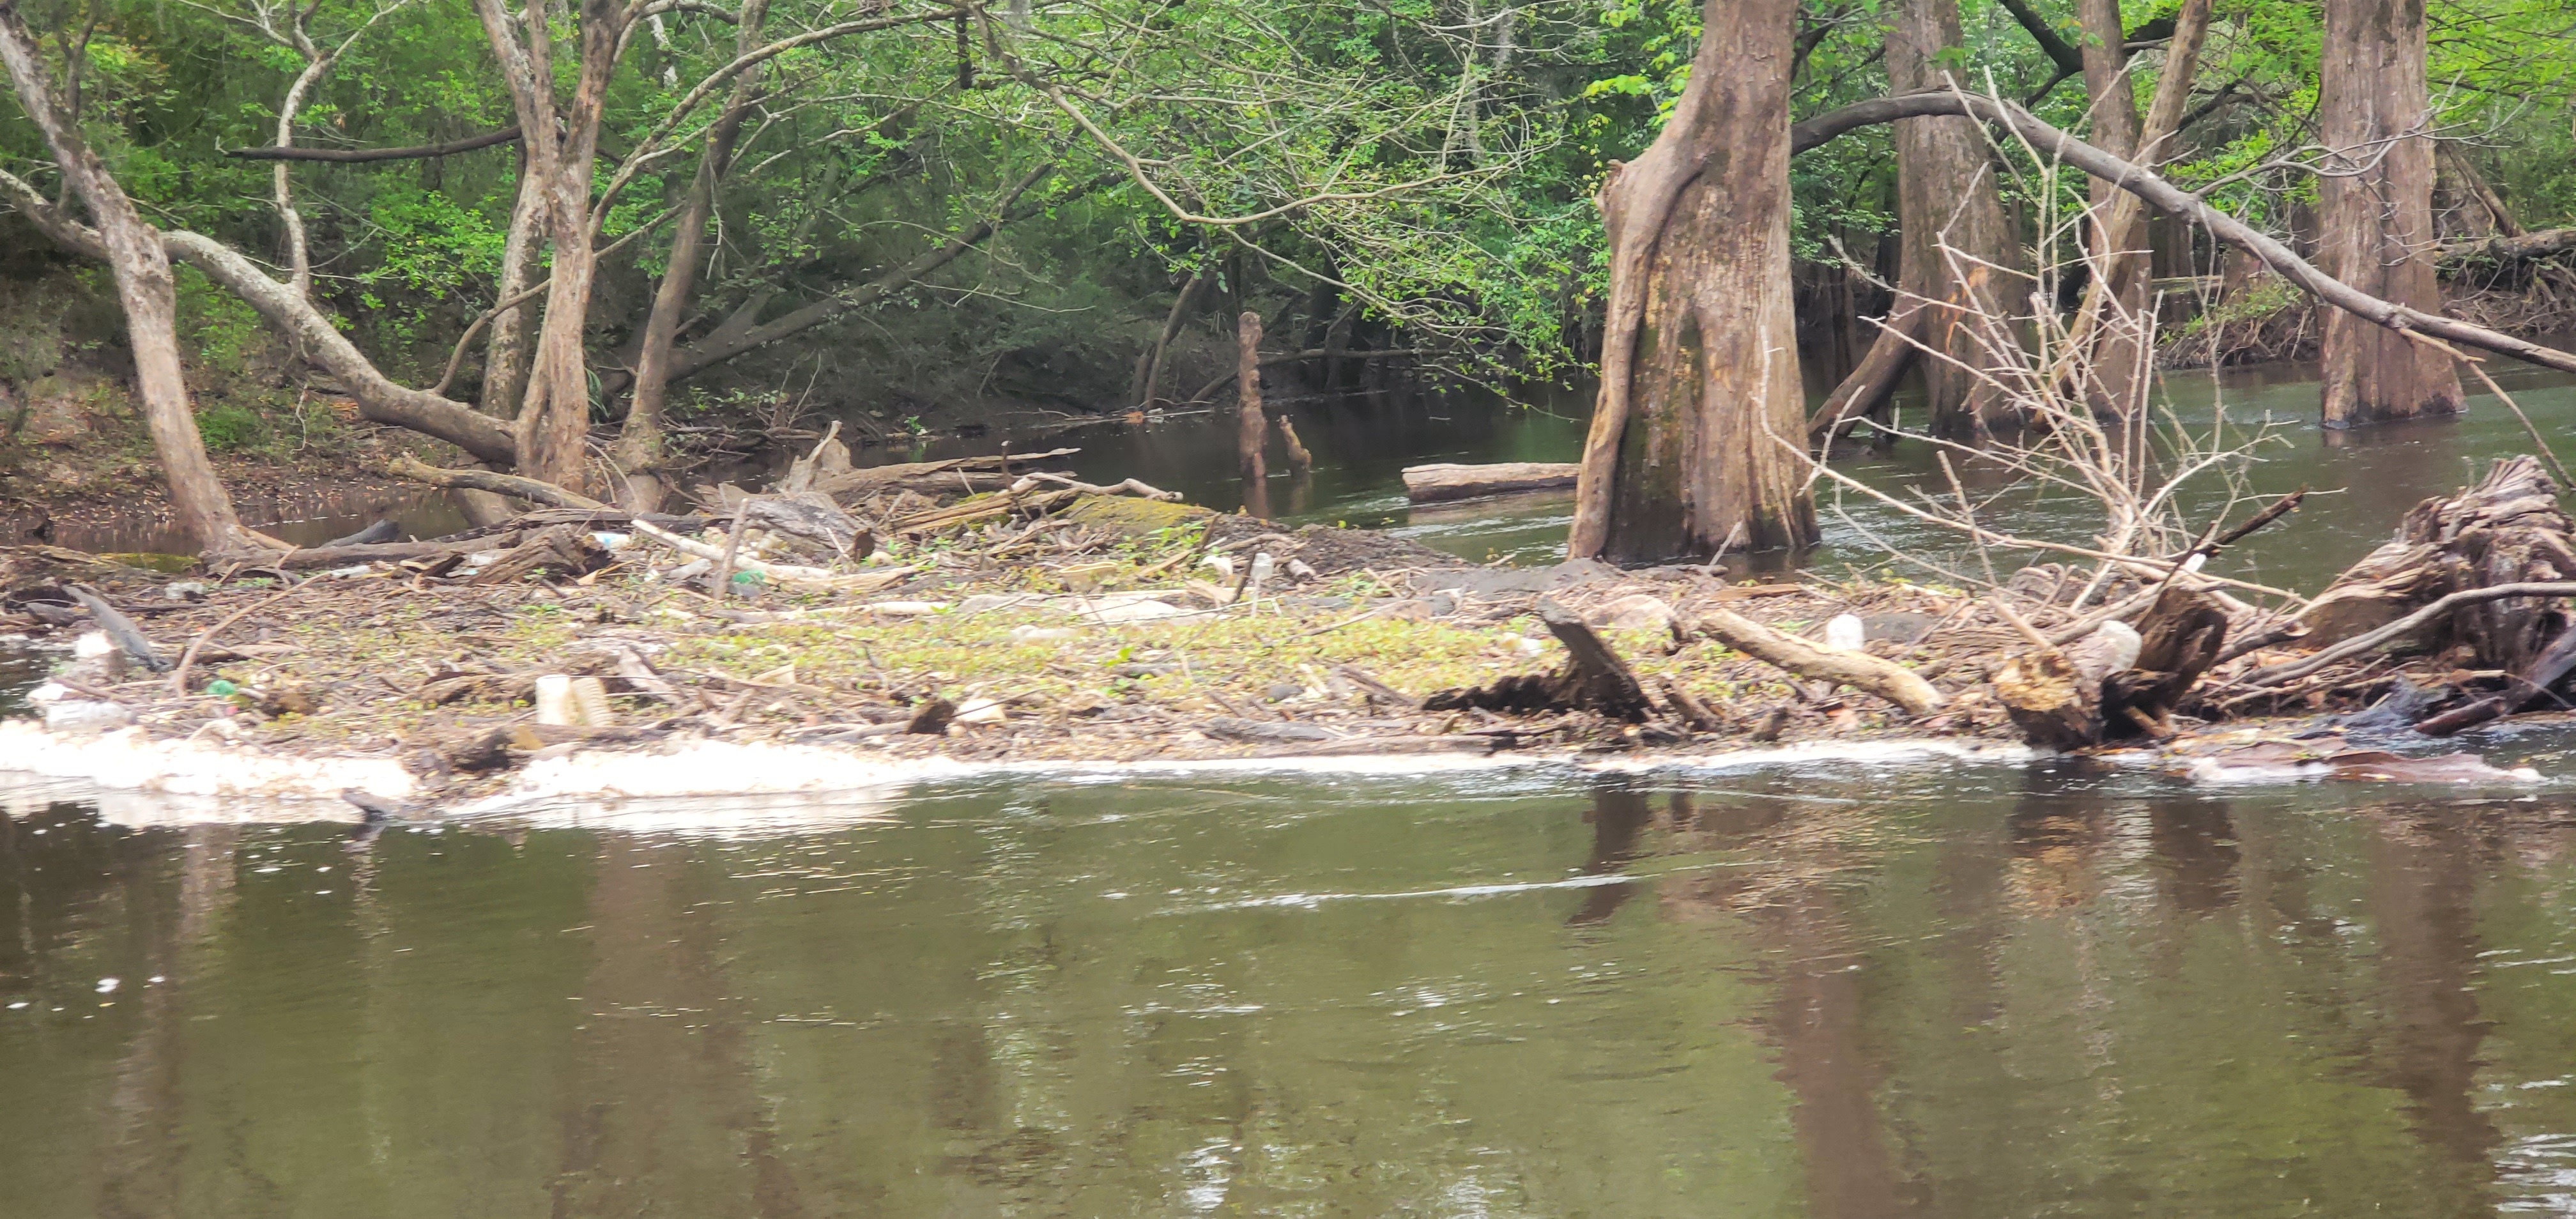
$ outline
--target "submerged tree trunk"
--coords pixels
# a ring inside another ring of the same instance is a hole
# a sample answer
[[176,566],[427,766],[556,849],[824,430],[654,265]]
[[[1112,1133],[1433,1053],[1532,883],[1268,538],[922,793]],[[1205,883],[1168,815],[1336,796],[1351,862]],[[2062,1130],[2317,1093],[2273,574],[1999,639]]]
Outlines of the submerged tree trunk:
[[239,520],[208,459],[189,399],[175,329],[175,277],[160,234],[143,221],[136,207],[81,136],[77,122],[56,104],[50,73],[39,56],[38,43],[9,0],[0,0],[0,53],[22,109],[43,134],[66,181],[94,218],[124,313],[135,365],[137,394],[167,482],[176,524],[203,550],[233,544]]
[[1265,446],[1267,429],[1261,390],[1260,372],[1263,323],[1259,313],[1248,310],[1240,314],[1238,324],[1239,363],[1238,374],[1238,446],[1239,472],[1244,484],[1245,512],[1264,519],[1270,515],[1266,489]]
[[[2320,180],[2321,230],[2317,263],[2328,276],[2383,300],[2432,314],[2441,309],[2431,197],[2435,174],[2435,143],[2423,129],[2429,124],[2424,0],[2326,0],[2318,114],[2330,172]],[[2459,411],[2463,393],[2448,355],[2341,311],[2328,313],[2323,325],[2323,423],[2329,429]]]
[[[1999,362],[1989,346],[2001,338],[1973,327],[1971,318],[2010,315],[2023,293],[1997,281],[2020,266],[2017,234],[2005,215],[1985,137],[1974,122],[1962,117],[1909,118],[1896,124],[1900,236],[1899,309],[1909,300],[1923,304],[1919,339],[1928,352],[1921,361],[1932,430],[1946,436],[1982,435],[2001,420],[2002,397],[1996,386],[1979,375]],[[1939,65],[1959,50],[1962,40],[1957,0],[1902,0],[1894,8],[1887,35],[1887,70],[1893,87],[1901,93],[1948,87],[1953,83]],[[1905,343],[1902,335],[1881,334],[1880,343]]]
[[1638,160],[1611,173],[1598,198],[1611,250],[1611,290],[1605,325],[1601,390],[1582,459],[1570,556],[1652,559],[1810,544],[1816,536],[1813,506],[1798,469],[1804,426],[1791,299],[1788,154],[1795,0],[1704,0],[1704,33],[1688,87],[1655,142]]

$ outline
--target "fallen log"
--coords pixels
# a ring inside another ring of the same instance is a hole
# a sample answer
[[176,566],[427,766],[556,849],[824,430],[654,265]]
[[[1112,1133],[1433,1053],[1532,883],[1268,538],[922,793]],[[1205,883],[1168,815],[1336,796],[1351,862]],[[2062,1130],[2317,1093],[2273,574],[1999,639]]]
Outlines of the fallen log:
[[1918,719],[1930,715],[1947,705],[1947,698],[1920,675],[1904,667],[1860,651],[1829,650],[1720,608],[1711,607],[1698,616],[1684,633],[1710,636],[1731,648],[1801,677],[1848,685],[1893,702]]
[[285,570],[341,567],[374,562],[399,562],[425,559],[518,545],[526,531],[514,529],[461,542],[425,541],[300,548],[283,553],[264,551],[227,551],[207,555],[209,566],[221,567],[237,561]]
[[2447,244],[2441,247],[2436,256],[2438,266],[2447,273],[2476,263],[2507,264],[2549,257],[2576,249],[2576,228],[2559,228],[2531,233],[2504,235]]
[[[809,489],[836,499],[859,498],[878,493],[906,490],[934,493],[977,492],[996,489],[1029,472],[1027,464],[1080,453],[1080,448],[1061,448],[1043,452],[959,458],[927,462],[899,463],[817,474]],[[979,486],[974,476],[986,476]]]
[[[2534,456],[2499,459],[2482,481],[2452,497],[2426,500],[2408,513],[2394,537],[2345,571],[2298,616],[2307,640],[2336,657],[2355,653],[2343,645],[2367,637],[2375,648],[2419,628],[2433,628],[2419,642],[2429,650],[2465,644],[2485,667],[2521,672],[2567,629],[2569,616],[2554,594],[2505,594],[2454,600],[2457,594],[2507,586],[2546,586],[2576,580],[2576,523],[2557,505],[2558,488]],[[2314,671],[2316,666],[2270,670],[2255,680],[2266,685]],[[2400,621],[2412,623],[2409,632],[2389,633],[2386,627]],[[2425,607],[2447,606],[2445,614],[2426,615]]]
[[1580,466],[1572,463],[1506,463],[1479,465],[1436,463],[1404,468],[1402,475],[1410,502],[1429,503],[1516,492],[1573,488]]
[[401,454],[386,465],[386,471],[393,475],[448,489],[466,489],[488,491],[559,508],[608,509],[609,505],[541,480],[483,470],[454,470],[432,467],[408,454]]

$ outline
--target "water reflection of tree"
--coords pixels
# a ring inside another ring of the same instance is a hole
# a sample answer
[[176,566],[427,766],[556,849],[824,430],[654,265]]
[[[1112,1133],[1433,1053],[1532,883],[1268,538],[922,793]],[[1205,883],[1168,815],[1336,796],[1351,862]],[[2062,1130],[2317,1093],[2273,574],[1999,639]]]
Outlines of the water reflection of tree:
[[[1671,798],[1668,842],[1674,852],[1722,852],[1742,866],[1659,883],[1659,897],[1667,914],[1699,921],[1722,911],[1747,925],[1764,951],[1757,974],[1773,990],[1773,1003],[1752,1022],[1776,1053],[1776,1078],[1793,1096],[1791,1116],[1804,1166],[1809,1212],[1821,1219],[1852,1219],[1919,1213],[1929,1200],[1920,1182],[1901,1162],[1877,1098],[1889,1074],[1883,1048],[1872,1043],[1865,1018],[1870,1002],[1865,943],[1852,918],[1851,872],[1873,862],[1866,844],[1876,810],[1855,804],[1754,800],[1696,801],[1678,793]],[[1607,787],[1596,794],[1595,827],[1626,822],[1635,796]]]
[[595,959],[581,996],[590,1013],[578,1042],[563,1102],[561,1164],[552,1189],[558,1215],[674,1213],[714,1219],[730,1215],[782,1217],[808,1213],[799,1183],[781,1153],[752,1055],[746,1001],[728,981],[715,920],[722,904],[698,902],[691,849],[634,835],[601,835],[591,888],[590,937]]
[[2374,811],[2370,819],[2368,900],[2379,940],[2378,973],[2388,1019],[2379,1056],[2387,1084],[2404,1092],[2414,1131],[2456,1175],[2454,1197],[2473,1210],[2494,1176],[2492,1157],[2501,1140],[2494,1123],[2476,1104],[2480,1047],[2490,1023],[2481,1018],[2473,982],[2480,946],[2473,903],[2479,877],[2498,862],[2466,810],[2438,808]]

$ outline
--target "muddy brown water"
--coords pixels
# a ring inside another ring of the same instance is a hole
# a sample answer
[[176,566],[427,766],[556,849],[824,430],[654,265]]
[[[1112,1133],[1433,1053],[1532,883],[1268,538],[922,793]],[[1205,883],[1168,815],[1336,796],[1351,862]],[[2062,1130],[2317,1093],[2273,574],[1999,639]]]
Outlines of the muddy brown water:
[[2576,802],[2564,793],[2194,789],[2171,780],[2051,768],[1897,768],[1848,764],[1683,778],[1529,774],[1436,780],[1011,782],[728,820],[721,805],[625,814],[691,832],[548,826],[399,827],[358,848],[333,825],[160,825],[147,805],[17,798],[0,838],[0,1212],[15,1215],[721,1216],[742,1215],[2139,1216],[2569,1213],[2576,1192]]
[[[863,797],[628,805],[607,815],[543,809],[521,822],[401,825],[371,838],[282,809],[220,808],[32,785],[0,802],[0,1215],[1385,1215],[1670,1216],[2571,1214],[2576,1200],[2576,733],[2512,725],[2462,743],[2550,777],[2536,789],[2222,788],[2072,766],[1829,764],[1619,777],[1531,770],[1418,779],[1018,780]],[[1580,443],[1575,417],[1418,400],[1370,415],[1333,403],[1300,416],[1323,469],[1272,494],[1297,519],[1388,525],[1459,553],[1544,559],[1562,536],[1563,500],[1409,513],[1394,472],[1418,460],[1562,460]],[[2326,440],[2310,427],[2315,389],[2291,373],[2226,379],[2226,409],[2294,425],[2254,484],[2332,492],[2228,562],[2259,577],[2310,585],[2372,544],[2410,506],[2524,443],[2519,426],[2483,400],[2466,420]],[[1077,435],[1085,474],[1142,477],[1230,507],[1229,440],[1206,419]],[[2535,377],[2507,382],[2553,437],[2576,425],[2576,387]],[[1928,458],[1905,450],[1851,459],[1884,485],[1933,475]],[[2034,533],[2080,521],[2074,505],[2042,498],[2012,519]],[[1858,555],[1856,527],[1828,512],[1828,563]],[[1854,510],[1862,525],[1933,548],[1934,536]]]

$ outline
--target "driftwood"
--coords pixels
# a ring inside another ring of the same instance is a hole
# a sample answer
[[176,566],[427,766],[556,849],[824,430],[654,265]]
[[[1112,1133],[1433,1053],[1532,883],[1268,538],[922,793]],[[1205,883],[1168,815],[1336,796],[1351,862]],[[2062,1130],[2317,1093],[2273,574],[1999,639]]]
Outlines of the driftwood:
[[1998,699],[2030,745],[2065,751],[2099,744],[2107,735],[2102,695],[2106,679],[2130,667],[2138,653],[2129,649],[2138,637],[2124,625],[2107,622],[2090,635],[2062,649],[2031,633],[2034,647],[2009,659],[1991,678]]
[[1915,717],[1929,716],[1945,706],[1949,700],[1920,675],[1892,662],[1862,652],[1826,649],[1723,609],[1711,607],[1696,619],[1684,634],[1703,634],[1733,649],[1801,677],[1849,685],[1893,702]]
[[234,562],[245,562],[268,568],[295,570],[338,567],[375,562],[398,562],[429,559],[479,550],[514,546],[524,539],[526,530],[508,529],[467,542],[426,541],[300,548],[283,553],[254,551],[228,551],[209,555],[209,564],[218,568]]
[[534,573],[547,572],[560,575],[581,576],[606,566],[612,560],[608,551],[587,531],[573,525],[558,525],[543,529],[470,577],[466,582],[475,585],[515,583]]
[[927,494],[984,491],[1000,488],[1027,472],[1029,463],[1078,454],[1079,448],[1061,448],[1044,452],[950,459],[939,461],[891,464],[827,473],[818,470],[809,489],[837,499],[850,499],[903,490],[912,490]]
[[432,467],[405,453],[393,459],[385,468],[391,474],[441,488],[483,490],[561,508],[606,509],[609,505],[541,480],[482,470],[454,470]]
[[81,585],[71,584],[63,587],[84,608],[113,642],[134,662],[153,672],[167,672],[172,664],[161,655],[131,619],[111,606],[96,591]]
[[[2576,523],[2557,505],[2558,488],[2533,456],[2498,459],[2483,480],[2453,497],[2426,500],[2407,515],[2392,539],[2343,573],[2299,615],[2309,643],[2340,653],[2334,646],[2369,635],[2376,645],[2392,641],[2383,628],[2399,620],[2430,628],[2415,643],[2433,650],[2462,644],[2472,650],[2482,667],[2521,672],[2567,629],[2569,617],[2555,597],[2513,596],[2447,601],[2455,594],[2484,588],[2576,581]],[[2454,611],[2431,619],[2419,616],[2422,607],[2449,601]]]
[[2510,675],[2508,687],[2503,691],[2415,722],[2415,730],[2428,736],[2443,736],[2545,704],[2565,705],[2553,690],[2576,669],[2576,628],[2568,629],[2524,670]]
[[1516,492],[1573,488],[1580,467],[1573,463],[1509,463],[1478,465],[1437,463],[1405,468],[1402,473],[1409,500],[1416,503],[1437,502]]
[[1997,697],[2027,740],[2035,746],[2064,750],[2141,736],[2162,739],[2174,734],[2169,718],[2222,652],[2229,623],[2227,611],[2207,592],[2168,584],[2158,592],[2135,628],[2111,619],[2062,649],[1999,602],[1997,611],[2034,646],[2007,661],[1992,678]]
[[1445,690],[1423,701],[1422,708],[1431,711],[1476,709],[1517,714],[1582,709],[1631,722],[1648,720],[1655,709],[1631,669],[1578,615],[1550,601],[1539,605],[1541,620],[1570,653],[1567,665],[1553,674],[1508,676],[1486,686]]
[[2440,248],[2436,259],[2443,270],[2450,271],[2471,264],[2507,264],[2549,257],[2576,249],[2576,228],[2559,228],[2539,232],[2510,235],[2501,234],[2488,238],[2450,243]]
[[809,491],[754,497],[747,502],[744,518],[749,524],[813,542],[852,560],[864,560],[874,553],[876,542],[874,534],[825,495]]

